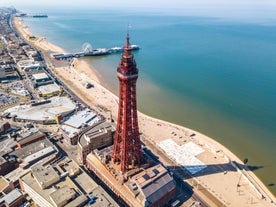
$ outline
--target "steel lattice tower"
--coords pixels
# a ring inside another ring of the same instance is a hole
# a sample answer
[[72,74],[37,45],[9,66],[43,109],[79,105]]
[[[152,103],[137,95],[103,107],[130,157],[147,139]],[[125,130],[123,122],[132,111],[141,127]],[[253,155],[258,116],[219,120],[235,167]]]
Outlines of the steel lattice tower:
[[138,70],[132,53],[131,52],[131,46],[129,42],[129,34],[127,34],[126,43],[124,47],[124,51],[121,58],[119,65],[117,69],[117,76],[120,83],[118,116],[116,132],[114,142],[112,157],[114,163],[120,163],[120,169],[123,174],[131,167],[140,166],[142,159],[142,155],[140,139],[139,133],[137,113],[136,94],[136,82],[138,78]]

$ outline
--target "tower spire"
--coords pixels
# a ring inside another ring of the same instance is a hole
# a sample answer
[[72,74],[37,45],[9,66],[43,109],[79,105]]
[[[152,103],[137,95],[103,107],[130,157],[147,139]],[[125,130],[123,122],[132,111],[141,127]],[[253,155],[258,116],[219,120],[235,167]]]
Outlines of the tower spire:
[[129,34],[131,27],[131,26],[132,25],[128,24],[127,31],[126,42],[125,47],[128,48],[130,47],[129,38],[130,40]]
[[129,48],[130,47],[129,38],[130,40],[129,33],[130,32],[128,32],[126,37],[126,41],[125,48]]

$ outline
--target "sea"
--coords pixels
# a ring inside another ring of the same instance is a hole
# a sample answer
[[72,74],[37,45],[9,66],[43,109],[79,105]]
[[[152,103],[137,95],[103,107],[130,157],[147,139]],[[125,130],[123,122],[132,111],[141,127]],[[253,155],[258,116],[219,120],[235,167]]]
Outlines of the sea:
[[[24,22],[34,35],[42,36],[69,52],[81,52],[88,42],[92,48],[123,46],[125,42],[126,34],[130,33],[130,43],[140,45],[140,51],[133,51],[139,71],[139,78],[137,84],[138,109],[148,115],[196,130],[216,140],[228,148],[242,160],[248,159],[247,166],[258,176],[274,195],[276,195],[276,70],[276,21],[270,18],[261,21],[233,19],[200,15],[192,15],[170,12],[164,12],[156,10],[152,12],[141,9],[124,9],[84,8],[80,9],[40,8],[43,12],[48,14],[48,18],[25,18]],[[100,73],[100,79],[103,85],[114,93],[118,95],[118,80],[116,76],[116,69],[120,60],[121,54],[114,54],[106,56],[83,58]],[[25,12],[36,13],[37,9],[25,8]]]

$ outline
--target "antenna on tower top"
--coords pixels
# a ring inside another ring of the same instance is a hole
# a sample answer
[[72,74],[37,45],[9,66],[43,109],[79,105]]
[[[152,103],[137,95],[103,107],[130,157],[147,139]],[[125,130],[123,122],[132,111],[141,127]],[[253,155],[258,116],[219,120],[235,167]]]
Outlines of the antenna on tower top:
[[130,47],[129,38],[130,40],[129,36],[129,32],[131,28],[131,24],[129,23],[127,28],[127,32],[126,43],[124,47],[125,48],[130,48]]
[[132,26],[129,22],[128,24],[127,31],[128,36],[130,31],[132,27]]

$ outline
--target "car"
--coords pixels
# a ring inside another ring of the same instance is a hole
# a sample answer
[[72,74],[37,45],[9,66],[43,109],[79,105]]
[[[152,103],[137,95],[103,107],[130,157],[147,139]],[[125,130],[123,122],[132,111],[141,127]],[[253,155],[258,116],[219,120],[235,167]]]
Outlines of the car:
[[94,196],[90,199],[89,204],[93,204],[97,198],[97,196]]

